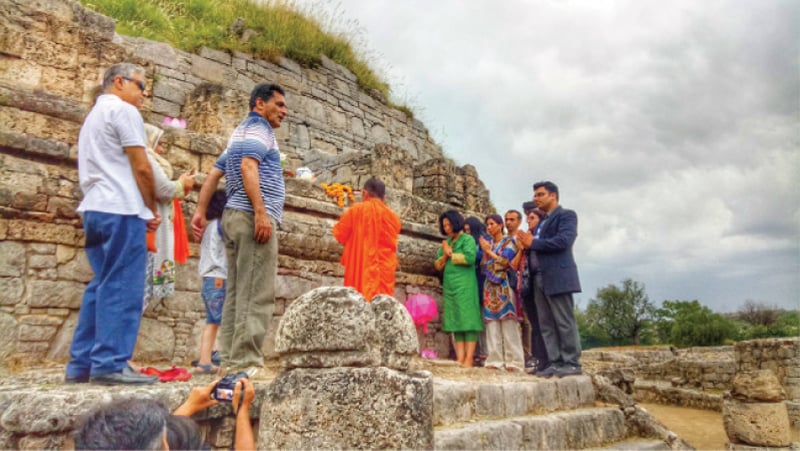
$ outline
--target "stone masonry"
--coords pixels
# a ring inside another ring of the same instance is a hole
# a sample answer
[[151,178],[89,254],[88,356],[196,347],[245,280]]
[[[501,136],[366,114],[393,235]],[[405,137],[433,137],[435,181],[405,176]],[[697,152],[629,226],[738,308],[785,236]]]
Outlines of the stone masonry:
[[[316,182],[342,182],[358,188],[373,174],[387,182],[387,202],[403,219],[395,297],[400,301],[419,291],[440,298],[440,281],[431,264],[441,237],[436,223],[440,212],[452,207],[480,217],[493,211],[488,192],[472,166],[457,167],[446,159],[422,123],[388,106],[382,98],[359,90],[354,74],[325,57],[318,68],[303,67],[285,58],[275,62],[259,60],[248,55],[203,48],[196,54],[180,51],[162,43],[116,35],[114,20],[90,11],[72,0],[0,0],[0,334],[8,338],[0,352],[0,361],[36,362],[43,359],[66,360],[84,286],[92,275],[84,253],[81,221],[75,211],[81,197],[76,170],[77,135],[103,71],[114,62],[131,61],[144,66],[150,94],[141,112],[148,123],[160,124],[166,116],[186,118],[187,129],[166,128],[162,143],[177,173],[193,168],[206,173],[223,150],[231,131],[246,114],[249,92],[256,83],[275,82],[286,88],[290,114],[277,134],[282,151],[288,155],[288,169],[309,166],[318,176]],[[285,219],[279,231],[280,249],[274,331],[290,300],[318,286],[342,284],[341,248],[328,231],[342,212],[316,183],[288,178]],[[145,312],[135,358],[143,361],[185,363],[195,356],[204,315],[196,269],[198,248],[191,243],[192,258],[177,270],[176,295]],[[441,356],[447,353],[448,341],[434,320],[433,339]],[[182,203],[187,220],[191,218],[197,194],[192,194]],[[264,347],[271,354],[275,338],[269,335]]]

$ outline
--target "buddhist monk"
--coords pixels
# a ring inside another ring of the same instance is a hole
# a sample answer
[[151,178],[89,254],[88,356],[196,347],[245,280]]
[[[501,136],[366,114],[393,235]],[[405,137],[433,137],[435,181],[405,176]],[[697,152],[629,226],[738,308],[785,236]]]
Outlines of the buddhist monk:
[[340,218],[338,222],[333,228],[333,234],[337,241],[345,246],[340,263],[345,267],[344,286],[352,287],[359,291],[369,303],[376,294],[383,294],[394,296],[395,274],[398,264],[396,252],[401,225],[400,217],[384,203],[385,185],[380,179],[372,177],[366,182],[362,191],[363,201],[351,206]]

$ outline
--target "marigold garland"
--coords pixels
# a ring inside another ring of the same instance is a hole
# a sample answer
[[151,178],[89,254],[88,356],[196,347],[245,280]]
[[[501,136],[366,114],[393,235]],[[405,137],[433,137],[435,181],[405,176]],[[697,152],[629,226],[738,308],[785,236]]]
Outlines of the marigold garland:
[[322,183],[320,184],[323,188],[327,196],[332,198],[336,198],[336,202],[338,206],[343,208],[345,204],[345,197],[351,203],[355,201],[352,187],[345,184],[339,183],[331,183],[333,184]]

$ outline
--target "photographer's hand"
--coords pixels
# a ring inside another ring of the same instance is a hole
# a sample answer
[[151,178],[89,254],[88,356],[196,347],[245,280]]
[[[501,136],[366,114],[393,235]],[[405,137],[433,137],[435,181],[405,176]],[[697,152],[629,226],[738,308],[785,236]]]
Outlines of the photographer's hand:
[[[255,441],[249,414],[249,409],[255,397],[255,389],[249,378],[243,378],[236,382],[232,403],[232,407],[236,417],[236,425],[234,441],[234,450],[255,450]],[[241,395],[244,390],[244,396]],[[241,405],[238,404],[241,400]]]
[[216,379],[207,386],[200,386],[192,388],[186,401],[173,412],[174,415],[181,416],[191,416],[196,413],[219,403],[219,402],[211,397],[212,392],[216,386],[220,379]]

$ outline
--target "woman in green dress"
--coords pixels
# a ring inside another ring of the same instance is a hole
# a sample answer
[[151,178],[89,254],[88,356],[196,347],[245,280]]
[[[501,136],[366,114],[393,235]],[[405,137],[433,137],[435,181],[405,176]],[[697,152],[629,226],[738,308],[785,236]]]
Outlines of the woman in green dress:
[[483,330],[483,325],[478,301],[477,280],[474,268],[477,250],[477,246],[472,236],[464,232],[464,217],[455,210],[448,210],[439,217],[440,232],[447,236],[438,251],[435,263],[436,270],[443,271],[443,297],[442,330],[453,334],[457,359],[462,367],[472,367],[478,333]]

